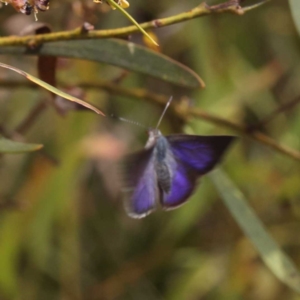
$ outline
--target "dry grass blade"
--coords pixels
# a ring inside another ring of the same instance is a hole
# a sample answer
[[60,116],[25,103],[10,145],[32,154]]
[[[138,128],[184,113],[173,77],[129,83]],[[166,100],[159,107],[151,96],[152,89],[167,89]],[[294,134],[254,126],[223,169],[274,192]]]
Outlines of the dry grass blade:
[[46,89],[53,93],[66,99],[70,101],[75,102],[103,116],[105,116],[105,114],[101,111],[92,105],[71,95],[64,92],[41,80],[27,73],[26,72],[12,66],[6,64],[0,63],[0,67],[2,67],[14,71],[23,76],[29,80]]

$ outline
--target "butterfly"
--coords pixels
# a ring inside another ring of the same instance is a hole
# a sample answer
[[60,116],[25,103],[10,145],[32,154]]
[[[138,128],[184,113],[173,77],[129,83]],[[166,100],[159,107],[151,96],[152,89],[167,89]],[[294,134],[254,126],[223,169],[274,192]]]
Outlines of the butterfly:
[[[180,134],[165,136],[157,129],[158,125],[155,129],[148,130],[149,137],[144,149],[136,153],[131,154],[126,157],[124,161],[124,175],[125,187],[123,190],[125,200],[124,205],[129,216],[133,218],[142,218],[154,211],[159,203],[164,210],[170,210],[178,207],[185,203],[195,190],[199,178],[212,170],[221,159],[226,150],[235,138],[234,136],[207,136]],[[163,113],[164,113],[171,99],[170,99]],[[158,124],[161,122],[162,115]]]

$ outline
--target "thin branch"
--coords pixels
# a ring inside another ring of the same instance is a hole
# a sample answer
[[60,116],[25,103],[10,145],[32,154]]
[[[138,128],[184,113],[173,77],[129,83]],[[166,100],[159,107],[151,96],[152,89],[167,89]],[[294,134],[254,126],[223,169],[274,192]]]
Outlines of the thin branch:
[[14,131],[15,132],[16,132],[19,134],[24,135],[31,127],[34,124],[38,117],[40,117],[41,113],[44,112],[47,107],[46,102],[38,102],[32,109],[22,122],[18,125]]
[[278,143],[273,139],[262,133],[258,131],[251,131],[250,133],[246,126],[215,116],[204,111],[199,109],[193,108],[188,111],[188,115],[198,118],[200,118],[211,123],[212,123],[226,127],[242,135],[247,138],[249,138],[266,146],[276,151],[286,155],[296,160],[300,161],[300,152]]
[[[0,38],[0,46],[23,45],[35,46],[39,44],[54,41],[66,40],[83,39],[109,38],[114,37],[127,36],[140,30],[135,25],[116,29],[102,30],[96,30],[86,31],[82,30],[82,26],[73,30],[53,33],[24,36],[12,36]],[[140,24],[141,27],[146,30],[170,25],[200,17],[212,14],[227,13],[231,13],[241,15],[248,11],[257,7],[257,6],[248,7],[246,10],[241,7],[236,0],[232,0],[215,6],[209,6],[204,2],[198,6],[188,11],[170,17],[154,20]]]
[[[174,103],[170,108],[176,115],[178,117],[183,120],[187,120],[191,117],[201,119],[207,122],[215,124],[229,129],[245,137],[260,143],[276,151],[296,160],[300,161],[300,152],[278,143],[273,139],[258,131],[251,131],[245,126],[209,113],[201,109],[192,107],[186,107],[183,101],[174,102]],[[90,88],[103,89],[112,94],[120,95],[141,100],[146,100],[152,103],[156,103],[160,105],[165,105],[168,101],[168,96],[153,93],[143,89],[129,89],[110,82],[108,82],[97,80],[97,83],[72,83],[76,86],[79,86],[83,88]],[[12,86],[12,82],[8,84],[2,81],[1,85],[8,86]],[[27,83],[26,86],[36,88],[36,86]],[[67,83],[61,86],[69,86]]]
[[294,107],[300,103],[300,98],[298,95],[296,98],[291,101],[284,103],[277,108],[272,112],[261,120],[255,124],[251,125],[248,129],[250,130],[255,129],[259,129],[271,122],[272,120],[282,113],[292,109]]

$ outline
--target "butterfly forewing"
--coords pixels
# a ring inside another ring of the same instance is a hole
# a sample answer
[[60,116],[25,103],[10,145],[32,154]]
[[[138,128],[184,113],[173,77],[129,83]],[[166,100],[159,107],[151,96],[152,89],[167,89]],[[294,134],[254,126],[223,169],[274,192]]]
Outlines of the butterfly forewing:
[[234,138],[233,136],[208,136],[186,135],[171,135],[166,137],[172,150],[172,152],[178,161],[181,161],[194,170],[197,171],[198,175],[202,175],[205,174],[214,168],[215,165],[221,160],[222,156]]
[[214,167],[220,160],[223,154],[233,139],[231,136],[206,136],[184,135],[173,135],[165,137],[169,143],[170,149],[176,162],[176,166],[169,193],[163,193],[161,200],[163,208],[168,209],[176,208],[177,207],[184,203],[193,192],[196,186],[197,180],[200,176],[205,174],[214,168]]
[[157,178],[155,168],[153,153],[154,148],[152,147],[149,149],[145,149],[137,153],[127,156],[124,162],[124,176],[125,181],[124,186],[125,208],[129,216],[136,218],[141,218],[152,212],[155,208],[159,196],[159,192],[157,184]]

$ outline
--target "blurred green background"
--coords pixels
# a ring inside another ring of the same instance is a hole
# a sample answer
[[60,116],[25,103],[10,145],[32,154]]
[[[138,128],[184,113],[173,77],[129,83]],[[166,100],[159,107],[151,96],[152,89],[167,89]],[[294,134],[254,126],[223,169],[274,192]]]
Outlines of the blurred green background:
[[[300,297],[277,279],[261,260],[255,249],[235,222],[209,179],[203,178],[197,191],[183,207],[171,212],[158,211],[142,220],[130,219],[124,211],[119,190],[118,162],[124,154],[142,148],[148,136],[144,130],[111,118],[105,118],[88,111],[72,110],[62,116],[49,104],[21,134],[16,131],[32,113],[38,103],[51,101],[49,93],[39,88],[32,88],[18,75],[5,69],[0,69],[0,123],[2,134],[14,139],[44,145],[43,150],[29,154],[1,155],[0,166],[0,299],[44,300],[53,299],[91,300],[96,299],[189,299],[225,300],[248,299],[270,300],[283,299],[294,300]],[[110,81],[127,88],[142,88],[151,92],[174,97],[174,102],[184,98],[189,104],[224,118],[253,128],[266,119],[278,108],[300,97],[300,42],[287,0],[274,0],[241,16],[230,14],[217,14],[154,30],[162,53],[186,65],[199,74],[206,84],[205,90],[190,90],[135,73],[125,73],[119,68],[84,60],[58,59],[56,72],[58,84],[69,88],[107,113],[137,121],[147,126],[156,124],[163,107],[149,101],[113,95],[100,88],[80,87],[80,82]],[[243,193],[272,236],[298,266],[300,266],[300,163],[242,136],[227,153],[222,166]],[[79,26],[85,21],[92,23],[96,29],[115,28],[128,25],[129,21],[117,11],[110,11],[106,5],[97,5],[89,1],[52,1],[48,12],[38,14],[39,22],[48,23],[54,31],[69,30]],[[283,145],[300,150],[300,108],[296,103],[257,128]],[[131,0],[128,12],[139,22],[174,15],[197,6],[199,1],[151,1]],[[225,127],[191,118],[185,125],[170,112],[164,118],[161,129],[164,134],[183,132],[198,134],[236,134]],[[3,6],[0,11],[1,36],[17,34],[25,27],[35,22],[34,17],[19,14],[10,6]],[[37,58],[23,56],[1,55],[1,62],[10,64],[37,76]],[[132,42],[143,43],[141,34],[131,36]],[[249,5],[255,1],[245,1],[243,5]]]

